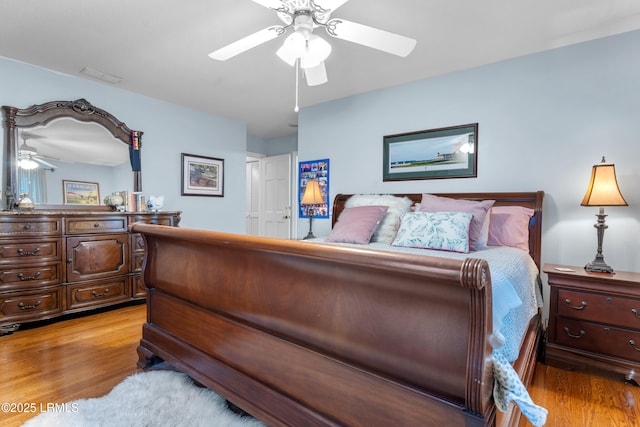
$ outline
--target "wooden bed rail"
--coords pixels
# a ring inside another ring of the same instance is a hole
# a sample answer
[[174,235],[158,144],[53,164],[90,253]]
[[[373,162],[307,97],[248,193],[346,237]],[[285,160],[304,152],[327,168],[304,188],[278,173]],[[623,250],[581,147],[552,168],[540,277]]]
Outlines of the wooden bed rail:
[[489,338],[491,331],[491,279],[486,261],[472,258],[457,260],[375,251],[367,249],[139,224],[133,224],[132,231],[145,237],[146,252],[143,278],[149,293],[148,317],[139,349],[141,366],[160,356],[271,425],[366,425],[377,425],[392,413],[400,425],[484,425],[492,422],[495,409],[491,402],[492,379]]

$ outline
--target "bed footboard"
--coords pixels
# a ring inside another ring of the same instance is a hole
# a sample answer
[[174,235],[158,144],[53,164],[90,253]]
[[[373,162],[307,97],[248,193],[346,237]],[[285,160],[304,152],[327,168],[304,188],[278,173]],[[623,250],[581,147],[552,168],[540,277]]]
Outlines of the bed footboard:
[[142,368],[162,358],[271,426],[337,426],[492,425],[496,412],[491,398],[492,376],[490,337],[491,329],[491,281],[486,261],[470,258],[463,261],[319,244],[191,230],[135,223],[132,231],[144,235],[146,251],[143,278],[148,291],[148,317],[138,351]]

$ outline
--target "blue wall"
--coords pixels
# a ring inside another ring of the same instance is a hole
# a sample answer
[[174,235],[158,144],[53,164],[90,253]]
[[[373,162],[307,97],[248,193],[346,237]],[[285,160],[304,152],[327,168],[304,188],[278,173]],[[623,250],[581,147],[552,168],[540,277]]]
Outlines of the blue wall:
[[[246,124],[197,111],[122,90],[117,87],[65,75],[0,57],[0,104],[22,108],[55,100],[74,100],[83,97],[94,105],[107,111],[126,123],[129,128],[143,131],[142,148],[143,192],[147,195],[165,195],[164,210],[183,210],[181,226],[186,227],[244,233],[245,181],[245,163],[247,140]],[[181,197],[181,152],[224,159],[224,197]]]
[[[594,258],[597,246],[595,224],[597,208],[580,207],[580,203],[586,191],[592,168],[605,154],[608,161],[615,164],[620,188],[630,206],[606,208],[608,229],[604,239],[604,258],[614,269],[640,271],[640,135],[637,125],[640,119],[640,31],[615,36],[506,61],[301,109],[299,117],[298,153],[300,161],[331,158],[331,198],[340,193],[527,191],[544,190],[546,194],[543,215],[543,261],[581,266]],[[478,178],[382,182],[382,139],[385,135],[465,124],[479,122],[478,143]],[[327,234],[330,229],[330,220],[318,220],[314,222],[315,235]],[[301,234],[307,225],[306,220],[299,220],[298,228]]]

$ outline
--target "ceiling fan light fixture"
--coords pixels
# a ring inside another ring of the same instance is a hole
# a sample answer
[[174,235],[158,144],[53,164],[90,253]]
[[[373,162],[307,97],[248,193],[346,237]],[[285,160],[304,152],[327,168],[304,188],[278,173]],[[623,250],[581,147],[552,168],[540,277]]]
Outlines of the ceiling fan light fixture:
[[317,66],[328,58],[332,50],[332,46],[325,40],[317,35],[311,34],[308,39],[305,51],[301,58],[301,67],[302,69],[318,67]]
[[28,170],[30,170],[38,168],[38,163],[31,158],[29,157],[23,157],[25,158],[21,158],[18,162],[18,166],[23,169]]
[[322,38],[314,34],[299,30],[291,34],[276,53],[282,60],[291,66],[295,65],[296,59],[300,59],[300,65],[303,69],[316,67],[330,55],[332,48],[331,44]]
[[296,30],[286,39],[276,53],[278,57],[291,66],[295,65],[296,59],[302,57],[306,48],[306,39],[303,33]]

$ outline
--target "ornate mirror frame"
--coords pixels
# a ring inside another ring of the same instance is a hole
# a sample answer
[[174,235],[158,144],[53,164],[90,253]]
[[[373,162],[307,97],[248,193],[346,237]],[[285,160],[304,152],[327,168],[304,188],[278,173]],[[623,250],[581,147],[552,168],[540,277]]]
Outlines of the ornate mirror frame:
[[[132,152],[134,133],[136,141],[135,148],[140,154],[142,132],[129,130],[128,126],[106,111],[96,107],[83,98],[73,101],[54,101],[21,109],[9,106],[2,106],[4,134],[4,153],[3,168],[5,189],[4,199],[6,211],[15,209],[18,198],[17,145],[16,139],[17,135],[17,128],[29,128],[37,126],[43,126],[54,120],[62,118],[71,118],[81,122],[92,122],[102,126],[117,139],[127,144]],[[142,192],[141,171],[133,171],[133,192]]]

